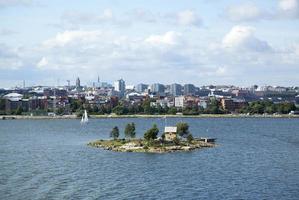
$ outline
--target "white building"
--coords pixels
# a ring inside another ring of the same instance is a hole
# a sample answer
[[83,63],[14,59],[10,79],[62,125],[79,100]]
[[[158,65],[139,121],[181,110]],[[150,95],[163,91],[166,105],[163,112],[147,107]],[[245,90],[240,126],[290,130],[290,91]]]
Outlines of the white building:
[[184,106],[185,97],[183,96],[177,96],[179,97],[175,97],[175,101],[174,106],[178,108],[183,108]]
[[22,99],[23,97],[23,95],[18,93],[10,93],[4,96],[5,99],[8,99],[12,101],[18,101]]
[[168,141],[173,141],[176,137],[177,131],[177,127],[173,127],[169,126],[170,127],[165,127],[164,133],[165,135],[165,140]]
[[114,82],[114,90],[118,92],[119,92],[120,99],[121,98],[124,96],[126,87],[125,82],[123,79],[121,79]]

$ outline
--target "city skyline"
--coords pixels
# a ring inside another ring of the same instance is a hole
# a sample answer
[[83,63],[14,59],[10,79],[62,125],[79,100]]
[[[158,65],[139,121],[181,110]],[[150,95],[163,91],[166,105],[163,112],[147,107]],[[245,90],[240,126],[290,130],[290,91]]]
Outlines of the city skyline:
[[85,85],[96,81],[99,75],[102,81],[111,82],[120,78],[127,80],[129,85],[135,85],[139,83],[181,83],[191,83],[195,85],[230,85],[249,86],[254,84],[263,85],[299,86],[299,0],[247,1],[238,1],[234,0],[224,1],[190,0],[182,2],[177,0],[153,1],[121,1],[117,0],[77,1],[72,1],[72,4],[56,0],[48,2],[35,0],[2,0],[0,5],[0,87],[22,86],[25,79],[27,85],[56,85],[58,81],[64,84],[80,75],[81,82]]
[[137,89],[139,84],[140,85],[144,85],[148,87],[149,87],[156,84],[160,84],[164,86],[178,85],[181,86],[188,85],[192,85],[196,87],[213,86],[225,86],[229,87],[232,86],[240,88],[246,88],[254,86],[263,87],[287,87],[285,88],[292,87],[299,87],[298,85],[283,85],[273,84],[275,85],[267,84],[257,84],[253,83],[249,85],[226,84],[196,84],[192,82],[184,81],[186,82],[162,82],[158,80],[159,81],[149,82],[141,82],[133,84],[128,80],[124,80],[123,78],[119,78],[116,80],[104,80],[102,81],[99,76],[98,76],[96,80],[89,80],[85,82],[82,82],[80,77],[78,76],[73,79],[63,80],[57,79],[55,84],[44,85],[39,83],[28,84],[25,80],[20,80],[14,85],[6,87],[4,87],[0,85],[0,89],[18,88],[39,87],[65,87],[69,86],[76,87],[78,86],[78,80],[81,87],[115,87],[116,82],[120,81],[121,80],[125,82],[125,86],[129,88],[134,87]]

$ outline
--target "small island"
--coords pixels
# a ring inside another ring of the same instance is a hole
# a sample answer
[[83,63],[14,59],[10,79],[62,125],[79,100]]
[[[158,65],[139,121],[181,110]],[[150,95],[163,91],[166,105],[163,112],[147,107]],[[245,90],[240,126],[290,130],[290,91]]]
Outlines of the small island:
[[135,123],[130,123],[126,125],[124,133],[126,138],[119,139],[119,130],[117,126],[113,128],[110,134],[111,140],[99,140],[88,143],[89,146],[117,152],[137,152],[160,153],[190,151],[203,148],[212,147],[216,146],[214,138],[194,138],[189,131],[189,125],[186,123],[179,123],[175,126],[171,126],[165,127],[164,133],[159,137],[158,136],[159,130],[155,124],[148,130],[144,134],[144,138],[140,139],[135,138],[136,133],[135,130]]

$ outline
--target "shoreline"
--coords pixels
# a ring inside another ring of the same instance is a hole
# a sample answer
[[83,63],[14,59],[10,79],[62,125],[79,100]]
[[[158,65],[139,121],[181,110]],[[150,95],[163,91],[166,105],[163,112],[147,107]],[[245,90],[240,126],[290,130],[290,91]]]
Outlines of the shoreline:
[[[110,115],[90,115],[91,120],[92,119],[100,119],[121,118],[165,118],[163,117],[172,118],[299,118],[299,115],[279,114],[281,115],[253,115],[231,114],[212,114],[190,115],[141,115],[143,114],[137,115],[116,115],[112,114]],[[51,120],[52,119],[81,119],[75,115],[71,115],[53,116],[37,116],[15,115],[2,115],[1,117],[0,115],[0,120],[26,120],[31,119],[29,120],[47,119]]]
[[174,142],[163,143],[163,144],[159,141],[155,140],[156,144],[150,145],[145,140],[141,139],[133,139],[127,140],[123,139],[111,140],[98,140],[90,142],[87,145],[94,148],[98,148],[109,151],[118,152],[123,152],[146,153],[165,153],[184,152],[188,152],[193,151],[197,149],[210,148],[218,146],[213,142],[204,142],[197,138],[198,139],[194,139],[191,143],[181,141],[177,144],[172,143]]

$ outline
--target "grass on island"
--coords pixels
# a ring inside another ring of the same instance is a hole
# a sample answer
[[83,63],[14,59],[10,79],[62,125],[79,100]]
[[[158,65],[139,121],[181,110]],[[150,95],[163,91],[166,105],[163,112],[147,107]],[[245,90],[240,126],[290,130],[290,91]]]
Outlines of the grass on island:
[[198,148],[209,147],[213,147],[216,145],[211,143],[206,143],[202,141],[195,139],[191,142],[179,140],[171,141],[166,141],[162,142],[158,140],[153,140],[147,141],[143,139],[112,139],[110,140],[99,140],[92,142],[88,143],[89,146],[101,148],[108,150],[116,151],[131,152],[151,152],[156,153],[178,151],[187,151]]

